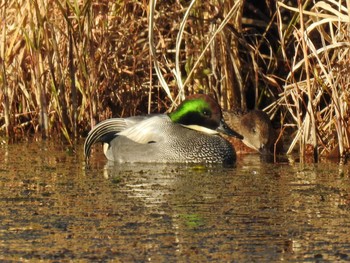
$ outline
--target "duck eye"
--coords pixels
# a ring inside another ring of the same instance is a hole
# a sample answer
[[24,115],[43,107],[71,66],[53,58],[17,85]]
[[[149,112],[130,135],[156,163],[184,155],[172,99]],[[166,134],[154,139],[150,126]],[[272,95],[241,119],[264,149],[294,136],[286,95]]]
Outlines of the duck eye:
[[204,116],[210,117],[211,115],[209,111],[205,110],[202,111],[204,112],[202,112]]

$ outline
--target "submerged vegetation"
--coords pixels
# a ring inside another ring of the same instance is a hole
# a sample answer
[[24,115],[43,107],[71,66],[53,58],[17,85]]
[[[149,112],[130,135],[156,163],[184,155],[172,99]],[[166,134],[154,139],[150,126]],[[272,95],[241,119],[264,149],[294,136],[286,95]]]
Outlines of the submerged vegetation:
[[[256,108],[265,109],[280,129],[280,135],[288,133],[291,140],[287,146],[288,152],[299,149],[300,154],[310,151],[316,159],[320,156],[346,156],[350,148],[349,134],[350,58],[350,12],[349,1],[289,1],[254,1],[250,0],[210,1],[159,1],[153,14],[153,30],[149,30],[150,3],[146,1],[57,1],[18,1],[8,0],[0,3],[1,28],[0,43],[0,132],[9,137],[39,134],[43,137],[61,135],[70,143],[87,133],[91,126],[106,118],[165,111],[185,95],[200,92],[215,94],[224,109],[240,108],[244,110]],[[155,72],[154,61],[158,61],[159,71],[168,86],[167,92]],[[152,57],[149,42],[149,31],[153,31],[154,52]]]

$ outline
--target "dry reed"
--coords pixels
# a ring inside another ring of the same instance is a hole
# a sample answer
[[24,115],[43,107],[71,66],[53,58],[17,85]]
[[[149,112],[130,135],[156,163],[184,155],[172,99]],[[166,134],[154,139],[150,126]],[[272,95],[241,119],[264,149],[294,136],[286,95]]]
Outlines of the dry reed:
[[295,14],[299,17],[293,25],[295,29],[290,31],[288,27],[280,27],[280,32],[283,49],[288,49],[288,43],[295,45],[293,57],[288,57],[287,52],[284,52],[290,71],[285,80],[284,91],[280,94],[280,98],[268,108],[272,111],[282,109],[286,113],[283,125],[295,127],[296,132],[289,146],[288,153],[292,152],[296,145],[299,145],[299,152],[302,156],[311,151],[316,162],[320,156],[339,157],[345,160],[349,152],[349,129],[348,125],[349,107],[349,91],[350,83],[348,62],[350,58],[349,9],[345,2],[329,0],[325,1],[318,1],[314,4],[292,7],[278,1],[278,9],[281,21],[281,10],[287,10]]
[[[348,106],[349,98],[349,6],[343,1],[323,0],[313,4],[309,0],[292,7],[278,1],[277,9],[268,1],[256,2],[247,0],[215,1],[198,2],[160,1],[152,13],[153,25],[149,28],[150,3],[146,1],[43,1],[17,1],[9,0],[0,5],[1,24],[0,45],[1,74],[0,79],[0,128],[7,136],[39,134],[43,137],[62,135],[71,144],[99,121],[114,116],[127,116],[152,112],[163,112],[171,106],[173,99],[197,92],[214,93],[224,109],[239,107],[243,110],[266,107],[272,118],[280,119],[282,131],[288,131],[287,127],[292,127],[296,132],[290,143],[289,154],[298,143],[301,155],[310,144],[315,157],[337,153],[344,158],[349,150]],[[153,68],[156,60],[158,75],[164,76],[164,84],[160,82]],[[149,43],[154,43],[154,49],[150,50]]]
[[[5,1],[0,7],[2,21],[1,44],[1,95],[0,120],[1,128],[9,137],[18,134],[22,136],[39,133],[44,137],[55,135],[62,135],[71,143],[97,122],[112,116],[124,116],[163,111],[169,107],[170,102],[153,72],[148,41],[148,3],[136,1],[34,1]],[[235,2],[227,1],[224,7],[220,7],[219,2],[214,1],[210,3],[196,3],[189,17],[178,56],[182,74],[186,77],[200,54],[204,52],[204,56],[188,79],[185,94],[201,91],[223,94],[225,105],[231,105],[234,97],[239,97],[243,86],[242,77],[232,80],[241,67],[239,58],[229,53],[233,50],[238,55],[237,37],[221,33],[218,37],[220,43],[211,45],[210,50],[204,50],[205,44]],[[175,43],[180,23],[186,8],[177,2],[171,3],[158,3],[154,16],[155,24],[154,29],[155,33],[156,53],[162,73],[171,93],[176,96],[178,92],[176,81],[170,70],[175,64]],[[238,2],[235,17],[241,14],[243,1]],[[231,18],[231,27],[237,28],[233,23]],[[215,60],[222,59],[225,63]]]

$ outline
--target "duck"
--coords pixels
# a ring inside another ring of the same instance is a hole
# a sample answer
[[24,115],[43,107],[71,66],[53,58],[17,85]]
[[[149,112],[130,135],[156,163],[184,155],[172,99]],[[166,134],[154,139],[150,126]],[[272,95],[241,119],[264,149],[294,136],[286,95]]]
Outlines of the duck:
[[214,98],[208,95],[202,94],[196,94],[188,97],[181,103],[175,111],[167,114],[151,114],[143,116],[135,116],[124,118],[113,118],[105,120],[99,123],[89,132],[84,144],[84,152],[87,162],[90,156],[92,145],[98,142],[102,142],[105,156],[110,161],[120,163],[211,163],[234,164],[236,160],[236,155],[234,147],[219,134],[224,134],[241,139],[244,137],[232,129],[225,123],[220,106]]
[[[235,146],[240,149],[240,153],[247,153],[258,152],[262,154],[268,154],[273,152],[273,147],[277,137],[276,132],[273,127],[271,121],[269,117],[264,111],[256,109],[248,111],[244,111],[240,109],[232,109],[234,110],[222,112],[224,119],[231,129],[235,130],[245,138],[242,141],[232,140],[229,139],[231,143]],[[245,148],[241,146],[242,142],[246,147]]]

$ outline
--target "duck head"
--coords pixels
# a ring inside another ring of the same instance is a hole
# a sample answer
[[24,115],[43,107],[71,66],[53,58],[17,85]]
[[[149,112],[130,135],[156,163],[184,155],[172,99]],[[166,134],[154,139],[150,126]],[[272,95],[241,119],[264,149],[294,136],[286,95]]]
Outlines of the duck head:
[[243,139],[243,136],[242,136],[230,128],[225,122],[222,115],[221,109],[218,103],[211,97],[207,95],[201,94],[197,94],[190,96],[180,104],[178,108],[173,112],[169,114],[169,116],[173,122],[178,123],[189,128],[210,134],[222,133],[236,138]]
[[270,150],[272,143],[273,145],[274,134],[271,122],[267,114],[260,110],[254,110],[244,115],[241,121],[241,126],[247,136],[243,142],[262,153],[268,153]]
[[247,112],[243,112],[239,110],[229,112],[224,112],[224,118],[232,129],[234,129],[244,136],[243,143],[249,147],[261,153],[269,153],[272,145],[274,144],[275,134],[271,122],[267,114],[260,110],[254,110]]

